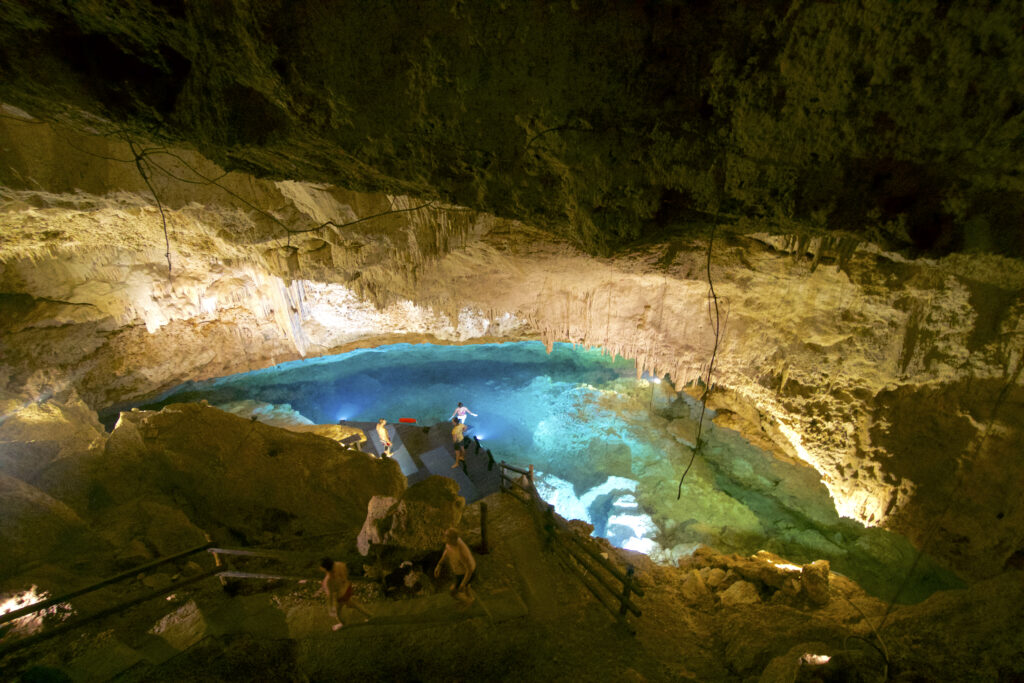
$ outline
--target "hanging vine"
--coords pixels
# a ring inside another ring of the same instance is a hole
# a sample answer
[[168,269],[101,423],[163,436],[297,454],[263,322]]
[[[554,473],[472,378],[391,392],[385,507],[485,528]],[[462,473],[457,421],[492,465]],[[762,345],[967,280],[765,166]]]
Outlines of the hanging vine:
[[713,223],[708,240],[706,263],[706,277],[709,289],[708,298],[708,313],[714,336],[714,342],[704,382],[705,387],[701,397],[701,410],[698,422],[696,444],[688,464],[680,478],[677,490],[677,501],[681,498],[683,483],[698,453],[702,451],[705,441],[702,436],[702,430],[706,412],[708,399],[712,390],[712,376],[719,346],[721,330],[721,319],[718,298],[715,291],[711,271],[712,251],[716,227]]

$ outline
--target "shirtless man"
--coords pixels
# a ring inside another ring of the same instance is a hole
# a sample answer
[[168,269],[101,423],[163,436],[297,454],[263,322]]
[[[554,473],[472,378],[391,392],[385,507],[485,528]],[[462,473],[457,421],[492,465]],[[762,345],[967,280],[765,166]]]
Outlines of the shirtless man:
[[462,402],[458,402],[457,407],[453,413],[452,418],[458,418],[460,422],[464,423],[466,420],[467,414],[472,415],[476,418],[477,414],[472,412],[471,410],[464,406]]
[[377,434],[384,448],[383,457],[390,457],[392,444],[386,426],[387,422],[384,418],[380,418],[376,428]]
[[458,417],[453,417],[452,420],[453,427],[451,432],[454,444],[455,457],[455,461],[451,468],[453,469],[459,466],[460,463],[465,464],[465,450],[463,443],[465,437],[464,433],[466,428],[465,424],[459,421]]
[[455,580],[450,589],[450,594],[467,607],[473,604],[476,598],[469,584],[473,578],[476,567],[476,563],[470,550],[454,528],[448,528],[445,533],[445,546],[444,551],[434,571],[434,576],[439,577],[442,564],[447,560],[448,565],[454,575]]
[[326,594],[329,614],[338,622],[332,626],[332,630],[337,631],[344,625],[340,618],[343,607],[347,606],[361,612],[368,620],[372,615],[360,605],[356,601],[352,596],[352,585],[349,580],[347,566],[344,562],[336,562],[328,558],[323,558],[320,565],[325,574],[322,584],[322,590]]

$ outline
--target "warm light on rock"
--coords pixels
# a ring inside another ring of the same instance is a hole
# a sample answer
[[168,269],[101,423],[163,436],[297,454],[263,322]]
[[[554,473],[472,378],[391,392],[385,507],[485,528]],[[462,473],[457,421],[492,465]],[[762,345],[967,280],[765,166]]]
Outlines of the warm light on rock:
[[[438,2],[394,3],[240,2],[4,0],[0,5],[0,563],[0,578],[50,587],[141,565],[210,527],[252,546],[294,532],[334,530],[317,510],[362,523],[371,496],[402,497],[401,468],[364,459],[328,437],[284,431],[201,405],[125,413],[109,434],[96,419],[190,383],[304,360],[316,374],[320,357],[405,343],[462,345],[532,341],[556,353],[563,342],[631,360],[639,384],[611,383],[602,396],[580,387],[579,403],[531,420],[515,456],[528,459],[535,443],[571,442],[582,457],[537,480],[565,514],[607,524],[599,535],[677,565],[714,540],[727,551],[798,549],[801,580],[764,561],[742,578],[696,564],[682,580],[664,566],[637,569],[693,606],[638,637],[646,652],[669,653],[655,663],[609,655],[619,668],[595,674],[603,657],[577,657],[580,679],[796,680],[801,661],[852,671],[884,678],[865,626],[884,613],[894,672],[910,678],[1019,679],[1019,632],[999,610],[1020,588],[1008,578],[1024,557],[1024,347],[1023,44],[1018,3],[728,3]],[[970,598],[946,597],[916,611],[871,606],[834,626],[810,628],[801,614],[839,614],[853,591],[829,576],[829,567],[865,566],[864,585],[900,587],[909,568],[933,570],[922,586],[969,584]],[[277,624],[264,678],[409,677],[363,638],[370,675],[285,644],[300,621]],[[152,675],[138,642],[118,637],[50,657],[55,676],[87,681]],[[228,661],[255,660],[198,600],[180,605],[159,634],[173,648],[240,654]],[[324,423],[356,415],[371,396],[400,396],[401,372],[325,391]],[[264,397],[232,396],[233,410],[298,423],[294,386]],[[507,675],[507,639],[481,637],[489,656],[469,656],[480,679]],[[389,513],[422,548],[438,539],[412,523],[415,499]],[[535,615],[558,600],[539,592],[488,617]],[[579,417],[595,406],[610,416],[595,437]],[[450,670],[414,670],[422,679],[467,677],[453,664]],[[970,652],[947,657],[953,631]],[[328,487],[320,451],[333,455]],[[832,647],[853,632],[858,647]],[[815,631],[823,644],[794,636]],[[170,578],[150,575],[148,590]]]

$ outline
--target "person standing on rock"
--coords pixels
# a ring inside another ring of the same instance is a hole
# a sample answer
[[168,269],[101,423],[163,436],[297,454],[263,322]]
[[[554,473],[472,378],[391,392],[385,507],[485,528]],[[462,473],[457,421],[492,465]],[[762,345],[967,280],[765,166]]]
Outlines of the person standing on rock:
[[341,629],[344,625],[340,618],[342,609],[347,606],[360,612],[366,617],[365,622],[373,615],[352,598],[353,588],[349,578],[347,566],[344,562],[337,562],[325,557],[321,562],[321,567],[325,574],[322,584],[322,589],[327,596],[328,612],[338,622],[331,627],[335,631]]
[[460,421],[458,417],[453,416],[451,420],[453,427],[451,432],[453,440],[455,453],[455,461],[451,468],[453,469],[459,466],[460,462],[465,469],[465,449],[463,444],[465,437],[464,433],[466,428],[465,424]]
[[458,402],[457,407],[453,413],[452,419],[458,418],[461,423],[465,423],[467,414],[472,415],[476,418],[477,414],[472,412],[471,410],[464,406],[462,402]]
[[450,595],[467,607],[473,604],[476,598],[469,584],[475,576],[476,562],[466,543],[461,538],[457,530],[453,528],[448,528],[445,533],[445,544],[443,553],[434,571],[434,576],[439,577],[442,564],[446,561],[454,576],[454,582],[450,589]]
[[384,418],[380,418],[376,427],[376,431],[384,449],[382,455],[384,457],[391,457],[391,449],[392,443],[388,433],[386,425],[387,423]]

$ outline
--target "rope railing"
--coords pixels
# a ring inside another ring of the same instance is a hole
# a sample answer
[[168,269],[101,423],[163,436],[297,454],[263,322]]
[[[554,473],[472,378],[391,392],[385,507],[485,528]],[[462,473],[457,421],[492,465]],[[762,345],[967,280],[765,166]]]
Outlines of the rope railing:
[[[554,514],[554,506],[543,500],[534,485],[534,467],[531,463],[527,469],[514,466],[502,461],[500,465],[500,484],[502,492],[522,491],[527,497],[526,501],[545,532],[545,540],[548,548],[557,552],[559,556],[581,582],[608,611],[633,634],[636,630],[626,619],[628,612],[639,618],[643,613],[632,599],[632,595],[643,597],[645,592],[634,583],[634,566],[627,564],[624,572],[594,546],[593,542],[577,533],[565,521]],[[517,478],[509,473],[521,475]]]

